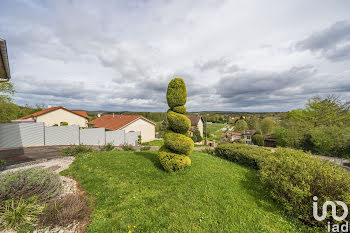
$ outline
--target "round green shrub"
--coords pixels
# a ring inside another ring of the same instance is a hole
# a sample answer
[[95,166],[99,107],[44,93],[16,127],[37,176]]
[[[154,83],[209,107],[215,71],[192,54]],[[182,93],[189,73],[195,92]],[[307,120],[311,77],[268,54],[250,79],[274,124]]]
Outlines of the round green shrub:
[[170,129],[175,132],[178,133],[184,134],[185,133],[189,130],[191,126],[191,122],[185,115],[177,113],[172,111],[168,111],[167,116],[167,118],[169,126]]
[[194,147],[194,143],[191,138],[188,137],[184,135],[170,131],[168,131],[165,133],[164,140],[164,145],[169,149],[176,153],[181,154],[190,155]]
[[186,90],[186,86],[182,78],[176,78],[171,80],[168,86],[167,93],[167,102],[169,107],[172,108],[173,108],[177,106],[182,106],[186,104],[187,94]]
[[158,155],[160,162],[164,169],[169,172],[180,170],[186,167],[191,165],[191,161],[188,156],[184,155],[181,155],[174,153],[167,149],[165,148],[167,147],[163,146],[159,149]]
[[187,110],[185,106],[175,106],[177,107],[173,107],[172,110],[173,111],[177,113],[184,114],[188,111]]

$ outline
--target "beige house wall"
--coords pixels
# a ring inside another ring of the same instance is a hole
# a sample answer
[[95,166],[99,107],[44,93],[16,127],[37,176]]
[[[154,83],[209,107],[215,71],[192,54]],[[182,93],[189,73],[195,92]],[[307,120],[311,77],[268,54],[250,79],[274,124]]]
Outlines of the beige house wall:
[[202,138],[203,138],[203,134],[204,124],[202,120],[199,120],[197,127],[199,131]]
[[148,142],[154,140],[155,140],[155,125],[150,123],[147,121],[140,118],[141,119],[138,119],[132,123],[128,125],[123,128],[120,129],[125,130],[126,133],[132,131],[139,131],[141,132],[141,136],[142,142]]
[[39,116],[36,118],[36,122],[44,122],[46,127],[47,126],[51,126],[56,125],[54,124],[60,125],[61,122],[67,122],[69,126],[70,125],[78,125],[81,127],[87,127],[88,119],[87,119],[76,114],[70,112],[63,109],[59,109],[55,110]]

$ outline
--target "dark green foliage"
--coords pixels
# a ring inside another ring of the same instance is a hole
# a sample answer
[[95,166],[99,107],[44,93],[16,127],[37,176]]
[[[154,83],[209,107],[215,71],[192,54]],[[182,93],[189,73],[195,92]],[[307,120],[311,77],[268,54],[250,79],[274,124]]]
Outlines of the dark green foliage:
[[191,126],[191,122],[185,115],[174,112],[169,110],[167,114],[167,119],[169,124],[168,127],[173,131],[177,133],[183,134],[187,132],[189,130]]
[[138,136],[138,141],[137,139],[138,145],[140,145],[142,144],[142,138],[141,134],[139,135]]
[[187,94],[185,82],[180,78],[175,78],[171,80],[168,86],[167,93],[167,102],[169,107],[172,108],[176,107],[177,106],[182,106],[186,104]]
[[237,143],[220,143],[215,149],[215,155],[222,158],[256,169],[258,169],[260,162],[273,153],[269,150],[265,148],[261,148],[243,144]]
[[[310,224],[318,224],[312,215],[313,199],[314,195],[318,197],[319,208],[322,208],[322,204],[328,200],[340,200],[350,205],[350,175],[346,170],[331,162],[312,157],[311,154],[306,154],[300,151],[295,151],[279,148],[273,156],[266,157],[260,164],[260,174],[262,182],[271,190],[272,197],[281,203],[289,213]],[[327,221],[333,221],[329,214],[327,219],[320,223],[324,226]]]
[[174,153],[167,149],[165,148],[167,147],[163,146],[159,149],[158,155],[160,162],[165,170],[169,172],[180,170],[186,167],[191,165],[191,161],[188,156],[187,156],[183,154]]
[[36,223],[38,219],[38,215],[42,213],[42,208],[36,197],[32,196],[31,198],[25,199],[21,198],[17,199],[11,199],[0,202],[0,229],[3,228],[7,230],[15,230],[21,232],[23,229],[23,232],[27,232],[25,229],[29,227],[33,227]]
[[200,132],[196,126],[194,133],[193,131],[193,136],[191,137],[194,142],[201,142],[203,140],[201,135]]
[[100,150],[103,151],[110,151],[114,150],[115,146],[111,143],[108,143],[100,147]]
[[132,145],[124,144],[121,146],[123,151],[135,151],[136,150]]
[[185,114],[187,111],[185,106],[177,106],[173,108],[172,107],[172,111],[177,112],[175,113]]
[[5,200],[12,199],[28,198],[34,195],[41,201],[49,200],[56,197],[61,193],[62,185],[59,175],[49,170],[43,169],[33,168],[29,168],[31,169],[20,170],[12,172],[8,172],[0,175],[0,202]]
[[64,156],[74,156],[81,153],[93,152],[92,147],[81,144],[82,145],[73,145],[67,148],[60,151]]
[[194,143],[193,143],[192,139],[184,135],[176,133],[171,131],[167,131],[164,138],[164,145],[172,151],[179,154],[190,155],[194,147]]
[[260,134],[256,134],[252,136],[252,141],[254,145],[263,146],[264,146],[264,136]]

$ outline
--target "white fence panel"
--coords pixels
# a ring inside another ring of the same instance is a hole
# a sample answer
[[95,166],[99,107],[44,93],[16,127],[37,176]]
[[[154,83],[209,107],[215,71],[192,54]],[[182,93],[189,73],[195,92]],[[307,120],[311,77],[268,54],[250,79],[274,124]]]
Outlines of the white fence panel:
[[31,146],[44,146],[44,123],[10,123],[8,124],[0,124],[0,148],[20,147]]
[[78,145],[79,143],[79,126],[71,125],[73,126],[59,126],[45,127],[45,145],[49,146],[52,145]]
[[86,145],[103,145],[106,143],[105,132],[105,128],[93,128],[91,129],[81,129],[80,132],[80,143]]
[[119,146],[124,144],[125,140],[125,131],[123,130],[119,130],[115,131],[106,131],[106,143],[111,143],[116,146]]
[[135,146],[138,145],[138,135],[139,135],[142,133],[139,131],[135,132],[129,132],[125,134],[125,144],[131,145]]

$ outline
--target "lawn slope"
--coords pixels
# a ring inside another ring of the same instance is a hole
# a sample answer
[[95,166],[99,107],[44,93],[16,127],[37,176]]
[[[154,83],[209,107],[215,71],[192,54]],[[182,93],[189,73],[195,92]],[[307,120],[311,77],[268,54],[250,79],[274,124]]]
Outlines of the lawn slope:
[[259,181],[256,171],[241,166],[200,152],[194,152],[191,156],[192,168],[176,173],[168,173],[164,172],[157,158],[156,152],[133,152],[114,151],[110,152],[96,152],[79,155],[69,169],[61,174],[74,176],[80,183],[87,193],[96,197],[96,207],[92,214],[92,222],[87,231],[94,232],[165,232],[312,232],[312,229],[306,227],[297,220],[286,215],[281,211],[279,206],[271,201],[266,191],[259,185]]

